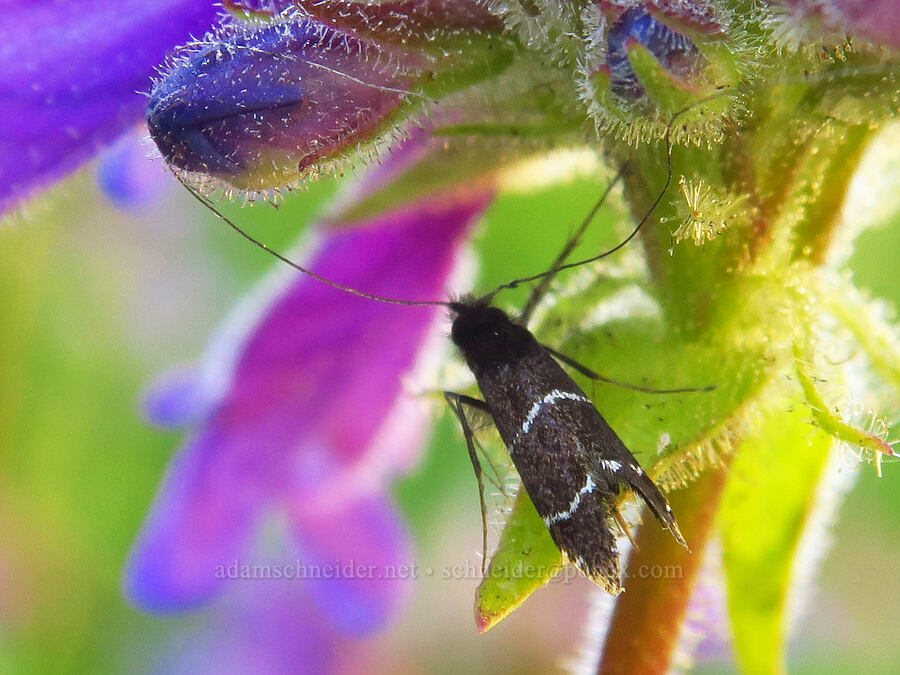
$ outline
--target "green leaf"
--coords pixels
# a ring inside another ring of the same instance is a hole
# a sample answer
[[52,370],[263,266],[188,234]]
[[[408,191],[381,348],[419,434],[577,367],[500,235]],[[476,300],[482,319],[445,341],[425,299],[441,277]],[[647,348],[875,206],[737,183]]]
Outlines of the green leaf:
[[487,573],[476,593],[475,615],[478,632],[483,633],[489,630],[524,602],[533,592],[547,583],[561,570],[564,563],[561,553],[553,541],[545,524],[536,511],[526,492],[521,490],[501,536],[499,545],[491,560]]
[[799,542],[810,520],[833,442],[831,438],[810,423],[808,409],[798,399],[782,398],[770,403],[755,432],[744,438],[734,462],[720,512],[720,527],[730,615],[737,658],[742,670],[751,673],[784,673],[784,650],[788,629],[786,612]]
[[601,328],[574,335],[562,345],[562,351],[587,366],[619,382],[661,389],[714,386],[715,390],[666,394],[645,393],[614,385],[593,386],[578,374],[575,378],[591,395],[598,409],[642,465],[664,489],[683,486],[720,453],[728,453],[732,429],[743,427],[746,405],[758,396],[770,376],[770,367],[763,350],[745,347],[725,349],[718,339],[729,336],[725,328],[710,337],[699,335],[694,338],[668,333],[656,318],[632,318],[605,324]]
[[893,456],[894,452],[892,448],[886,441],[875,434],[853,426],[844,421],[839,414],[832,412],[822,396],[817,389],[813,378],[805,372],[802,364],[798,359],[797,370],[797,375],[805,396],[806,403],[818,427],[836,439],[841,440],[878,453],[882,453]]

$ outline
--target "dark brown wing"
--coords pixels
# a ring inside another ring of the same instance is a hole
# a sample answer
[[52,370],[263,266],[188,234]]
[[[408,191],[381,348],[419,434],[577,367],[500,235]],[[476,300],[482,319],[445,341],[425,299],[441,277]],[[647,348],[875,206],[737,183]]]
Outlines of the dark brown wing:
[[618,551],[609,518],[615,513],[615,501],[621,485],[626,485],[638,493],[661,523],[683,543],[670,507],[662,494],[580,388],[545,350],[535,343],[535,347],[515,363],[481,370],[478,377],[480,387],[525,488],[561,550],[581,571],[612,593],[620,592]]

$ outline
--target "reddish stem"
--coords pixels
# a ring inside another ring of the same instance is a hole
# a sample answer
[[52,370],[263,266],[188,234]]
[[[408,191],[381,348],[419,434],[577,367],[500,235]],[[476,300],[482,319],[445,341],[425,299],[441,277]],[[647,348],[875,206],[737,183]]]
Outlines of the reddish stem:
[[603,675],[623,673],[634,675],[665,673],[669,671],[686,612],[712,531],[721,496],[727,477],[727,467],[706,470],[690,488],[673,493],[670,502],[691,549],[690,553],[681,547],[669,533],[649,522],[639,530],[637,543],[639,548],[631,556],[624,592],[617,602],[598,670]]

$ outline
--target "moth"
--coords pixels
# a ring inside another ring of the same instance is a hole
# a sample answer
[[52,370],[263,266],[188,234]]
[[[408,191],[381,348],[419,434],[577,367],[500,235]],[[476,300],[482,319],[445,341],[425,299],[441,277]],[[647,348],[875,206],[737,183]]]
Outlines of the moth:
[[[628,532],[615,503],[624,487],[638,494],[661,524],[680,544],[687,546],[666,498],[586,395],[560,364],[566,365],[591,378],[654,393],[676,393],[700,390],[691,388],[657,390],[616,382],[600,375],[538,341],[525,325],[551,279],[563,269],[580,266],[611,255],[629,242],[647,220],[665,192],[665,187],[652,207],[627,238],[607,252],[572,264],[565,262],[622,172],[619,173],[547,271],[511,281],[483,296],[446,301],[412,301],[376,296],[322,277],[266,246],[219,212],[208,199],[186,184],[189,191],[239,234],[297,270],[333,287],[377,301],[406,305],[439,305],[447,307],[452,318],[451,337],[473,374],[484,399],[448,391],[443,393],[462,427],[480,490],[484,550],[487,544],[486,512],[482,477],[472,429],[466,410],[475,409],[487,414],[497,428],[526,491],[559,549],[581,572],[614,595],[622,591],[614,522]],[[492,304],[493,297],[501,290],[540,280],[517,321]]]
[[640,496],[664,528],[672,532],[678,542],[687,547],[668,501],[576,382],[560,367],[560,361],[598,379],[604,379],[556,351],[542,345],[526,327],[510,318],[508,314],[481,298],[449,303],[453,319],[451,335],[475,377],[484,400],[445,391],[445,396],[462,424],[471,457],[477,461],[464,405],[489,413],[500,434],[525,489],[559,549],[580,571],[614,595],[621,591],[618,548],[610,520],[618,517],[616,500],[622,486],[631,489]]

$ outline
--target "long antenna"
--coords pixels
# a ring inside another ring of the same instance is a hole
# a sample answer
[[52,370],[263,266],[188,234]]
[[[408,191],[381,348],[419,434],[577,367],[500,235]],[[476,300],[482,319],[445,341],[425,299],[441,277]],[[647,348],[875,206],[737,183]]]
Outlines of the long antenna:
[[[555,275],[561,271],[577,267],[597,261],[611,255],[624,247],[633,239],[655,211],[670,187],[673,173],[671,132],[677,119],[697,106],[724,96],[728,92],[721,92],[699,100],[675,113],[667,126],[665,137],[667,174],[663,187],[649,209],[628,236],[614,247],[598,255],[577,262],[562,264],[570,254],[615,185],[623,176],[628,167],[627,163],[622,167],[597,201],[575,234],[567,243],[549,270],[533,275],[516,279],[503,284],[480,298],[487,302],[502,290],[513,289],[524,283],[545,279],[533,292],[522,315],[527,317],[539,300],[540,296]],[[194,198],[233,230],[250,243],[298,271],[324,284],[356,296],[388,304],[408,306],[439,306],[452,307],[454,303],[450,301],[413,301],[387,297],[363,291],[326,278],[294,261],[253,236],[221,212],[210,199],[201,194],[196,188],[188,183],[178,171],[172,171],[176,178]]]
[[[698,100],[676,112],[667,125],[665,134],[666,156],[666,178],[660,191],[648,210],[627,237],[614,247],[595,256],[575,262],[556,265],[543,272],[533,275],[516,279],[500,285],[483,297],[488,300],[501,291],[515,288],[524,283],[553,277],[561,271],[592,263],[614,254],[628,244],[639,232],[655,211],[663,199],[671,184],[673,175],[672,160],[673,145],[671,139],[672,131],[677,120],[692,109],[698,106],[726,95],[731,92],[723,91]],[[612,185],[612,183],[588,216],[592,219]],[[621,177],[622,171],[615,178],[616,181]],[[569,253],[564,248],[564,254]]]
[[292,260],[251,235],[216,208],[212,201],[201,194],[192,186],[184,180],[178,172],[174,171],[175,177],[188,191],[192,196],[211,211],[221,220],[250,243],[280,260],[296,270],[324,284],[357,296],[384,303],[409,306],[450,306],[448,301],[413,301],[390,298],[365,292],[339,283],[324,277]]
[[[601,195],[575,232],[566,243],[549,268],[553,270],[564,264],[577,246],[589,226],[616,184],[621,180],[630,164],[626,162],[617,173]],[[540,283],[533,288],[525,306],[520,314],[519,319],[523,325],[527,325],[531,315],[552,282],[553,277],[548,275],[542,279]],[[488,298],[493,297],[491,293]]]

